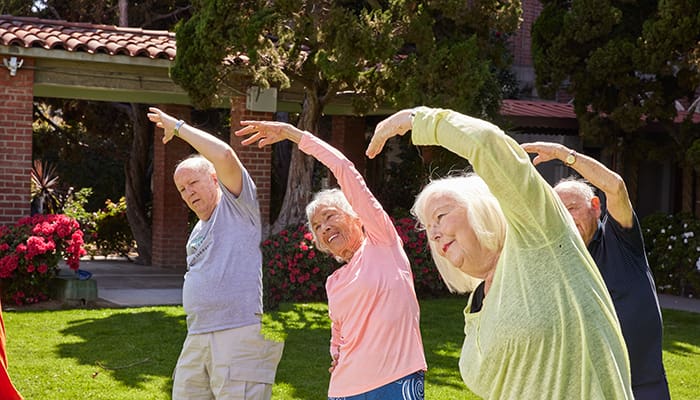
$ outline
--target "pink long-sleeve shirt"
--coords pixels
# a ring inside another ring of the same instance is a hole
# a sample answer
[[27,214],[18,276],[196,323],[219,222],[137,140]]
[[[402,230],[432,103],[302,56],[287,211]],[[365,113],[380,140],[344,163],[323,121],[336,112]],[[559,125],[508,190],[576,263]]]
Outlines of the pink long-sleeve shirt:
[[299,144],[300,150],[316,158],[331,170],[352,207],[362,221],[365,237],[360,247],[349,262],[332,273],[326,281],[329,313],[332,324],[330,355],[339,354],[339,359],[330,379],[328,397],[351,396],[367,392],[415,372],[427,369],[420,330],[420,311],[414,288],[412,271],[401,240],[390,218],[367,187],[362,177],[351,162],[341,153],[323,141],[305,132]]

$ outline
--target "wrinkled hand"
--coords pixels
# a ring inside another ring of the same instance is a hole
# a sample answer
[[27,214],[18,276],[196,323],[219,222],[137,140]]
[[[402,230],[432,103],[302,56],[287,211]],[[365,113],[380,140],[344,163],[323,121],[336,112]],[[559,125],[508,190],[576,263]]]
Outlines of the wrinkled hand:
[[537,155],[533,160],[533,164],[535,165],[555,159],[560,159],[557,154],[567,154],[568,150],[561,144],[545,142],[536,142],[532,143],[525,143],[520,145],[527,153],[536,153]]
[[338,364],[339,357],[339,353],[337,353],[332,356],[331,368],[330,366],[329,371],[329,373],[333,373],[333,372],[335,368]]
[[288,139],[298,144],[303,132],[292,125],[287,123],[274,121],[241,121],[242,128],[233,133],[237,136],[249,136],[241,142],[244,145],[249,145],[257,142],[259,148],[279,142]]
[[154,122],[158,128],[162,128],[164,131],[164,135],[162,139],[163,144],[165,144],[173,138],[174,134],[174,128],[178,120],[170,115],[155,107],[149,107],[150,112],[146,114],[150,121]]
[[404,135],[407,131],[412,129],[411,113],[413,112],[413,109],[404,109],[392,115],[379,123],[375,129],[374,134],[366,151],[366,155],[371,159],[381,152],[387,140],[398,135]]

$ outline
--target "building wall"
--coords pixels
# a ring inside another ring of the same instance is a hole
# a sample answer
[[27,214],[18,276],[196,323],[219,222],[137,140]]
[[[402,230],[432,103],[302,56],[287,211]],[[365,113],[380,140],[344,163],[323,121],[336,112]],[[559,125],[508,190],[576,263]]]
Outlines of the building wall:
[[8,68],[0,67],[0,226],[15,223],[19,218],[30,215],[30,180],[32,164],[32,139],[34,70],[30,67],[34,66],[34,60],[25,58],[22,67],[16,71],[16,75],[12,77]]
[[512,69],[519,83],[524,96],[529,97],[537,97],[536,89],[534,89],[535,75],[532,58],[531,39],[532,25],[542,10],[542,4],[537,0],[522,0],[522,6],[523,12],[521,25],[517,32],[511,37],[511,50],[513,54],[513,64]]

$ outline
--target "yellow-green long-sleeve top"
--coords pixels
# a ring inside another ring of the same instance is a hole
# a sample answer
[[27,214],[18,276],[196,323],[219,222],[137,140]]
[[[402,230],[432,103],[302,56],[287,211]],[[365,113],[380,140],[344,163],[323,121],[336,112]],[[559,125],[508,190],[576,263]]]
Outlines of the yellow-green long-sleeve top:
[[416,110],[413,125],[412,140],[415,145],[440,145],[469,160],[475,171],[486,183],[499,202],[507,220],[507,234],[490,289],[480,312],[469,314],[470,303],[465,310],[465,338],[459,363],[463,381],[476,394],[487,399],[548,399],[559,400],[632,399],[629,360],[612,302],[596,267],[577,231],[569,214],[549,185],[533,167],[527,154],[515,141],[493,124],[448,110],[421,107]]

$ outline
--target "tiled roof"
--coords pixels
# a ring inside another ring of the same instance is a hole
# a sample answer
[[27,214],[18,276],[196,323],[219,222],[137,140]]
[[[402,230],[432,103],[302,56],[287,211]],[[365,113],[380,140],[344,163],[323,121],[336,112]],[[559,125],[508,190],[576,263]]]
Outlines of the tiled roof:
[[532,117],[559,118],[575,119],[576,117],[572,104],[533,100],[520,100],[506,99],[502,101],[501,115],[505,116]]
[[[577,119],[572,104],[538,100],[520,100],[506,99],[502,101],[501,115],[515,117],[537,117],[550,118]],[[679,123],[683,121],[688,115],[688,111],[679,111],[675,117],[674,122]],[[695,112],[692,116],[693,123],[700,123],[700,113]]]
[[110,25],[100,25],[85,23],[76,23],[57,20],[51,20],[27,17],[19,17],[8,15],[0,15],[0,45],[30,48],[58,49],[73,52],[85,52],[91,54],[124,55],[135,57],[147,57],[151,59],[162,59],[173,60],[176,55],[175,33],[166,31],[145,30],[140,28],[121,27]]

